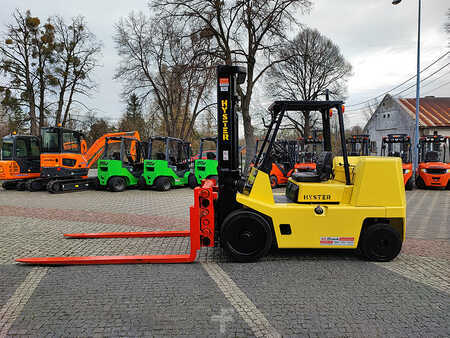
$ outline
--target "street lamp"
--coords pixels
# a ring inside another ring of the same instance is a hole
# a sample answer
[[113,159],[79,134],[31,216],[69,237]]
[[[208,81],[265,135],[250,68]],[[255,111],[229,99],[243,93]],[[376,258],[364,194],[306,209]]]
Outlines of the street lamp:
[[[416,178],[416,174],[418,166],[418,154],[419,132],[419,118],[420,96],[420,42],[421,20],[421,5],[422,1],[418,0],[418,28],[417,51],[417,60],[416,93],[416,107],[415,126],[414,149],[413,173],[414,181]],[[403,0],[393,0],[391,4],[396,5],[398,4]]]

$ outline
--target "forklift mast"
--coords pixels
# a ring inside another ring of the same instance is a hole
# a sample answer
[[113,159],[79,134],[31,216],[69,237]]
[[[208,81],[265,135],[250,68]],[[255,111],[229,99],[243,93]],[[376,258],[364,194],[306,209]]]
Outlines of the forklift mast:
[[406,134],[387,134],[389,135],[382,137],[381,156],[387,156],[400,157],[403,163],[411,163],[411,142],[410,137]]
[[241,67],[226,65],[219,65],[217,68],[217,102],[218,116],[217,149],[218,171],[218,187],[219,191],[217,203],[217,224],[221,224],[225,216],[238,207],[238,204],[235,199],[238,183],[240,179],[239,162],[239,146],[238,123],[237,106],[238,100],[237,87],[245,81],[246,75],[246,69]]
[[419,163],[426,162],[441,162],[445,163],[446,161],[447,150],[449,139],[447,136],[438,135],[436,131],[433,135],[429,135],[423,136],[419,139]]
[[370,136],[365,134],[360,134],[362,135],[352,135],[352,137],[348,138],[346,142],[346,143],[350,145],[350,149],[349,156],[369,156]]

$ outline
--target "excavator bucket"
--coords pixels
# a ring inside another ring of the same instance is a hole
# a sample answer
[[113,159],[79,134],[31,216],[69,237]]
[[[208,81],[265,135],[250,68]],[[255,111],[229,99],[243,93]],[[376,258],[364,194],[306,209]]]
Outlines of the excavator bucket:
[[195,261],[199,248],[205,246],[214,246],[214,200],[217,199],[216,184],[215,180],[205,180],[202,187],[195,188],[194,193],[194,205],[190,207],[190,231],[166,231],[144,232],[121,232],[65,234],[66,238],[88,239],[89,238],[131,238],[172,237],[190,237],[190,254],[154,255],[120,256],[95,256],[73,257],[45,257],[23,258],[16,259],[17,262],[36,265],[76,265],[99,264],[131,264],[154,263],[190,263]]

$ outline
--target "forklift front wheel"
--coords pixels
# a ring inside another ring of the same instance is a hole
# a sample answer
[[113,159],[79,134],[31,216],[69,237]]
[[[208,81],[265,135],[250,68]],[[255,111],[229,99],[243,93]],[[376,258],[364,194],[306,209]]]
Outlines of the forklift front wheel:
[[188,177],[188,184],[191,189],[193,189],[198,186],[197,178],[196,178],[194,174],[191,173]]
[[155,180],[155,186],[158,191],[166,191],[170,190],[171,186],[171,185],[170,181],[168,177],[160,177]]
[[424,189],[425,187],[425,183],[422,177],[419,176],[416,180],[416,187],[420,189]]
[[272,189],[276,188],[278,185],[277,177],[275,175],[271,175],[270,177],[270,181]]
[[388,225],[379,223],[381,224],[375,224],[369,227],[366,231],[362,233],[359,244],[359,248],[362,253],[368,260],[381,262],[390,261],[398,255],[402,246],[402,242],[400,234],[395,229]]
[[222,246],[231,256],[235,261],[242,262],[248,262],[255,261],[267,254],[271,247],[272,243],[272,232],[270,224],[260,215],[255,212],[241,209],[233,212],[224,220],[221,231],[221,242]]
[[121,192],[125,190],[126,188],[126,182],[124,178],[122,177],[113,177],[109,180],[108,185],[110,191],[115,192]]
[[405,186],[405,190],[409,190],[407,191],[413,190],[413,185],[412,178],[409,178]]

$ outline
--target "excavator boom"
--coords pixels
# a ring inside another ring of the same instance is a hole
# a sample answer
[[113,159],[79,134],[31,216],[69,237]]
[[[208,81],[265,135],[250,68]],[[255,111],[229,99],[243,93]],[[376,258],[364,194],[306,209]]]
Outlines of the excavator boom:
[[[96,140],[87,151],[83,155],[87,163],[87,168],[90,168],[102,155],[105,148],[105,143],[107,138],[119,137],[128,138],[132,138],[136,139],[140,142],[140,136],[138,131],[133,131],[131,132],[123,132],[109,133],[105,134]],[[116,141],[112,140],[111,139],[110,143],[114,143]]]

